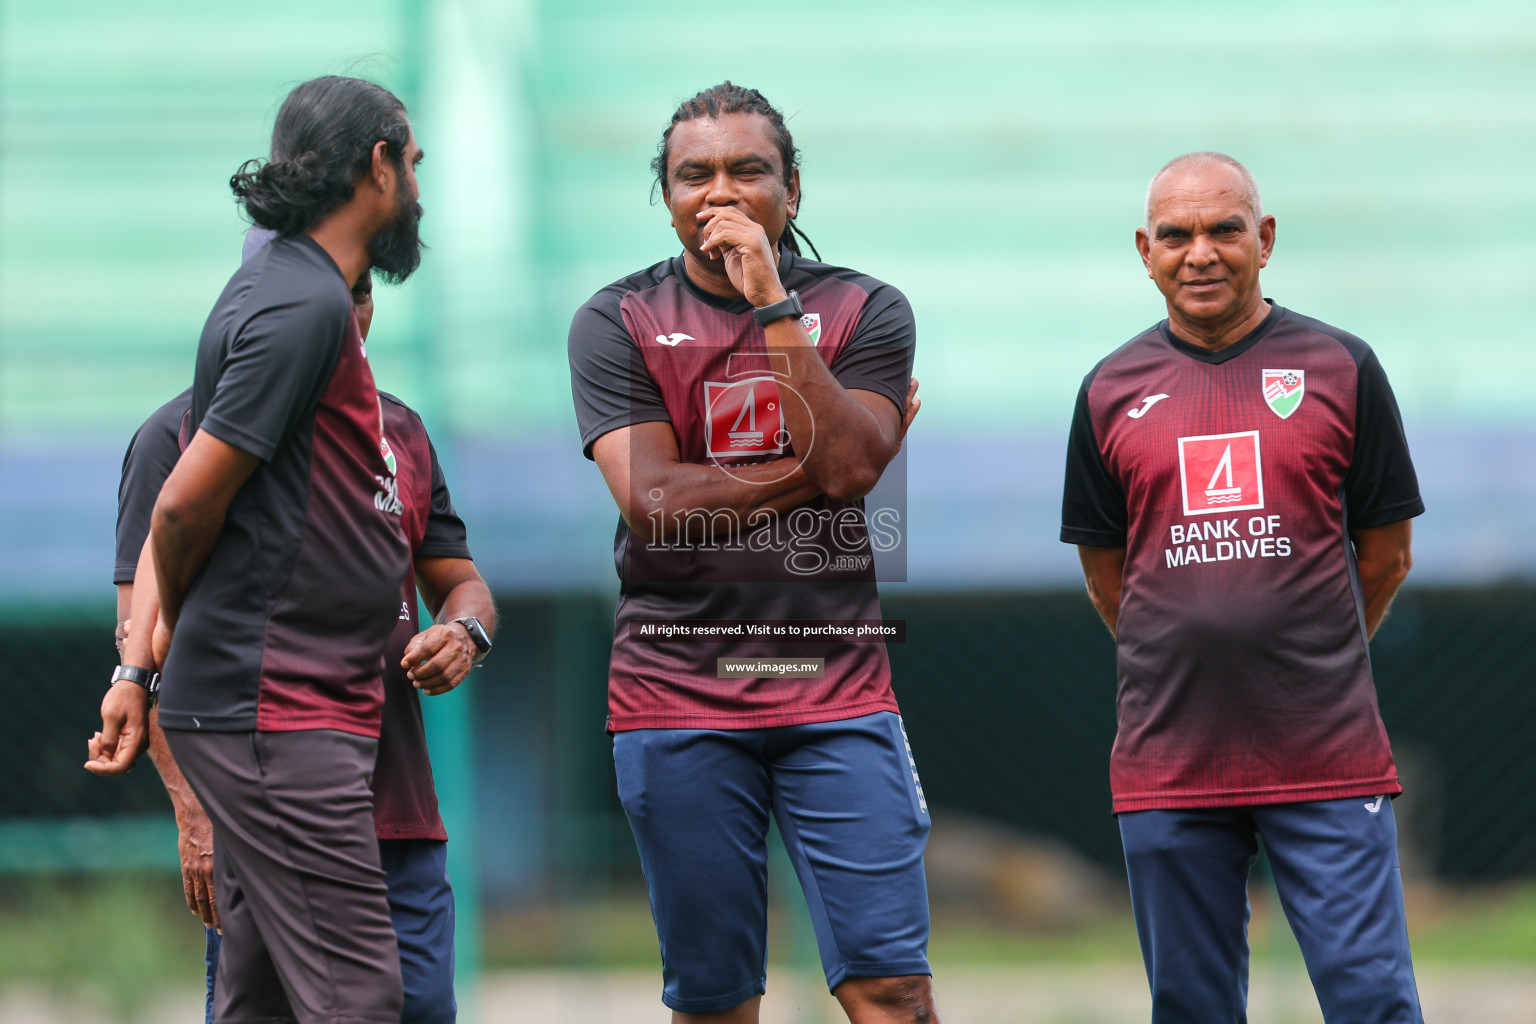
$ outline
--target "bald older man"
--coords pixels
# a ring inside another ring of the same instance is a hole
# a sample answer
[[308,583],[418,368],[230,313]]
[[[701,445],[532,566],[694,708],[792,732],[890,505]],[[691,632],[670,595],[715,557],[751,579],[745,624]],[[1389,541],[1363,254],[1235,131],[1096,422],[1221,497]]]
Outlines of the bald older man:
[[1078,545],[1090,597],[1118,642],[1118,730],[1111,756],[1112,803],[1121,829],[1138,932],[1151,988],[1154,1024],[1246,1021],[1248,877],[1262,838],[1287,918],[1296,932],[1326,1021],[1353,1024],[1421,1022],[1405,922],[1391,798],[1402,791],[1378,708],[1367,645],[1410,566],[1411,519],[1424,511],[1395,400],[1376,355],[1358,337],[1265,300],[1258,279],[1275,246],[1275,218],[1264,214],[1257,185],[1245,166],[1220,153],[1194,153],[1174,159],[1153,178],[1136,244],[1149,275],[1165,299],[1168,317],[1101,360],[1083,381],[1070,434],[1061,539]]

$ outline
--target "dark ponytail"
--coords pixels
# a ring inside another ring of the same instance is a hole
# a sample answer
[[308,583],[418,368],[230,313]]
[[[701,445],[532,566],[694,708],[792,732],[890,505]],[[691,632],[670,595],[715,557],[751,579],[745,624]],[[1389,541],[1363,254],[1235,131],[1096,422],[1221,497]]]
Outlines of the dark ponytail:
[[[664,188],[669,158],[669,145],[673,129],[680,123],[702,117],[716,119],[723,115],[740,113],[759,114],[769,121],[775,144],[780,152],[786,186],[793,171],[799,168],[801,158],[781,113],[760,92],[725,81],[686,100],[676,110],[658,145],[658,152],[651,162],[651,168],[655,177],[653,187]],[[822,259],[814,244],[790,217],[779,243],[798,255],[802,253],[796,235],[807,244],[818,261]],[[804,191],[802,186],[801,199],[803,203]]]
[[300,84],[286,98],[274,124],[270,160],[247,160],[230,179],[231,189],[253,223],[287,237],[307,231],[354,196],[356,181],[372,167],[372,151],[377,141],[385,141],[388,155],[402,171],[410,131],[403,104],[389,91],[373,83],[353,78],[326,76]]

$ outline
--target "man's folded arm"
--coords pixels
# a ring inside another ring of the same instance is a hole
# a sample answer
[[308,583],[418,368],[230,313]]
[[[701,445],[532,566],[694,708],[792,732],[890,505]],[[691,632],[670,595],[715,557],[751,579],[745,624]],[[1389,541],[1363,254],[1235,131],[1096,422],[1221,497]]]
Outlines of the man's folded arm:
[[689,512],[730,515],[747,531],[752,527],[754,514],[765,511],[783,512],[806,503],[822,492],[805,473],[796,456],[748,466],[730,468],[682,462],[676,436],[670,423],[653,421],[634,424],[605,433],[593,443],[592,453],[624,519],[636,533],[654,543],[669,543],[678,539]]

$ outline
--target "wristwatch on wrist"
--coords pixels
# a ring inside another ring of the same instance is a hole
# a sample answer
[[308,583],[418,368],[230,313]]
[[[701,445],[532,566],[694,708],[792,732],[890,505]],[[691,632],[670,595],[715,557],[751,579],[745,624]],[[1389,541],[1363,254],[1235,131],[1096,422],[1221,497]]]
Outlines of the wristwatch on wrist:
[[791,290],[785,299],[766,306],[754,308],[753,314],[756,321],[760,326],[765,326],[772,322],[789,316],[800,317],[804,315],[804,309],[797,291]]
[[476,654],[473,660],[475,664],[479,664],[491,650],[492,644],[489,636],[477,618],[472,616],[466,616],[450,620],[463,625],[470,637],[476,649]]
[[112,686],[119,681],[130,681],[144,688],[148,694],[152,707],[156,703],[159,689],[160,677],[159,673],[144,668],[119,664],[114,670],[111,677]]

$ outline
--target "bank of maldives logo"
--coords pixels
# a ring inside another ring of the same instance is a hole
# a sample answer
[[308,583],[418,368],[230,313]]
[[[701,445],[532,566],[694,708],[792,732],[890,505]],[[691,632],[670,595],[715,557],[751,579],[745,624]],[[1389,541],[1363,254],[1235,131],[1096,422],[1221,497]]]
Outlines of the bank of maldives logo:
[[772,376],[759,376],[731,383],[704,382],[708,455],[712,458],[782,453],[789,438],[783,426],[778,387]]
[[1185,516],[1264,508],[1259,432],[1254,431],[1177,438],[1183,508]]
[[1265,369],[1262,372],[1262,394],[1268,406],[1282,419],[1288,418],[1300,405],[1305,393],[1305,373],[1301,370]]

